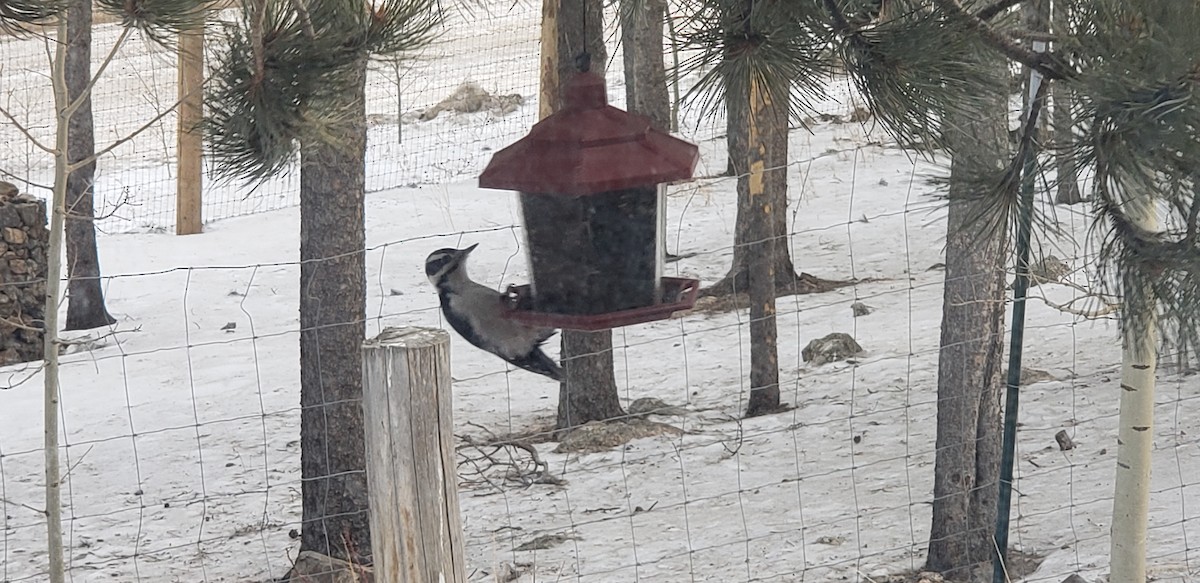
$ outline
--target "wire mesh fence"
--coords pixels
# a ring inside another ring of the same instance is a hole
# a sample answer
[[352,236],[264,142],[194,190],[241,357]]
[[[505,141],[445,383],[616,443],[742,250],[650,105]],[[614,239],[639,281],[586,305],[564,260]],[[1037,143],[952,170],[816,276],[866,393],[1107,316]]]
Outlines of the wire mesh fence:
[[[867,123],[846,123],[858,108],[848,88],[791,136],[792,162],[785,167],[791,186],[787,248],[798,269],[840,284],[819,293],[783,296],[778,300],[779,362],[786,411],[747,420],[749,320],[729,302],[709,301],[686,315],[614,331],[614,373],[629,421],[588,428],[561,442],[553,430],[558,385],[516,370],[454,338],[453,363],[459,485],[471,581],[916,581],[929,543],[934,467],[946,208],[927,178],[946,174],[940,163],[916,160]],[[134,233],[105,239],[105,291],[119,324],[95,333],[68,335],[61,373],[66,553],[71,581],[269,581],[285,575],[297,553],[301,514],[298,281],[294,211],[231,220],[197,240]],[[473,277],[492,287],[529,281],[515,197],[479,191],[468,183],[495,150],[522,135],[536,118],[538,9],[521,2],[484,12],[454,11],[439,45],[399,64],[376,63],[371,72],[367,221],[367,335],[392,325],[445,326],[421,265],[430,250],[480,243],[470,266]],[[1072,313],[1103,306],[1089,291],[1088,217],[1073,208],[1045,206],[1068,235],[1043,241],[1040,256],[1061,259],[1065,275],[1031,290],[1014,506],[1013,579],[1056,582],[1075,572],[1093,580],[1107,571],[1120,351],[1115,321]],[[1200,490],[1200,398],[1183,370],[1160,373],[1149,555],[1157,581],[1191,581],[1200,575],[1200,510],[1192,501]],[[1,582],[14,583],[46,579],[45,517],[42,509],[41,370],[31,365],[0,369]],[[667,272],[716,282],[731,265],[736,217],[735,177],[725,177],[723,121],[685,117],[682,133],[702,145],[701,179],[669,188],[667,248],[681,257]],[[96,187],[107,231],[157,231],[173,224],[173,117],[169,115],[103,161]],[[137,39],[123,47],[97,92],[97,136],[118,139],[174,103],[174,56]],[[36,137],[49,139],[44,43],[1,39],[5,108]],[[204,192],[207,221],[296,206],[295,175],[251,189],[209,182]],[[2,151],[6,172],[33,186],[48,184],[49,161],[6,124]],[[804,357],[808,343],[833,333],[850,334],[863,350],[824,362]],[[610,97],[621,104],[619,67],[609,67]],[[478,107],[448,99],[468,82],[488,93],[462,89]],[[112,45],[117,28],[97,27],[97,46]]]
[[[749,360],[747,314],[715,302],[673,319],[614,331],[613,356],[621,398],[633,421],[590,428],[569,440],[551,441],[556,384],[514,369],[454,337],[453,365],[460,490],[471,580],[692,581],[886,580],[921,568],[928,543],[934,460],[944,207],[926,180],[945,171],[875,139],[858,124],[822,123],[810,134],[793,131],[794,162],[785,169],[794,186],[788,247],[800,270],[849,285],[779,299],[781,380],[788,411],[744,420]],[[300,505],[296,238],[287,213],[235,220],[201,240],[130,234],[106,240],[114,258],[105,287],[120,324],[69,342],[62,369],[67,556],[73,580],[273,580],[289,570],[302,524]],[[1087,296],[1086,216],[1057,206],[1058,221],[1073,235],[1041,250],[1071,266],[1063,283],[1044,283],[1032,292],[1017,470],[1013,569],[1028,581],[1059,581],[1074,572],[1091,579],[1105,572],[1115,444],[1119,352],[1115,322],[1085,319],[1052,307]],[[368,202],[368,336],[390,325],[444,326],[420,264],[432,249],[481,243],[470,267],[473,277],[493,287],[527,280],[514,200],[459,185],[381,192]],[[1194,503],[1200,459],[1194,390],[1179,372],[1161,374],[1150,535],[1152,570],[1160,581],[1187,581],[1197,575],[1198,516]],[[33,420],[41,406],[37,367],[7,368],[0,428],[0,495],[5,500],[2,580],[12,583],[45,579],[40,436]],[[709,178],[671,188],[669,250],[684,256],[671,270],[713,282],[730,266],[734,178]],[[821,364],[802,355],[809,342],[837,331],[852,335],[864,351]],[[704,142],[706,174],[721,167],[722,139]],[[1055,438],[1064,430],[1074,448],[1064,450]],[[156,254],[141,253],[146,237],[154,238]]]
[[[369,135],[367,189],[372,192],[407,185],[439,183],[479,172],[490,152],[521,136],[536,119],[537,57],[540,10],[531,3],[521,2],[497,8],[449,6],[437,41],[428,48],[397,61],[373,62],[366,82]],[[93,34],[93,71],[112,58],[93,93],[97,149],[127,139],[99,164],[95,186],[99,224],[107,232],[153,231],[172,228],[175,210],[176,116],[173,110],[178,98],[177,54],[114,22],[96,24]],[[52,30],[25,37],[0,36],[0,98],[13,121],[0,127],[0,158],[5,176],[35,193],[48,191],[53,181],[53,157],[40,150],[33,140],[52,145],[54,115],[48,50]],[[212,221],[298,205],[298,173],[294,172],[256,185],[218,180],[208,168],[204,190],[204,220]],[[213,27],[240,17],[238,10],[216,13]],[[218,50],[219,35],[211,35],[206,52]],[[129,140],[144,125],[150,126]]]

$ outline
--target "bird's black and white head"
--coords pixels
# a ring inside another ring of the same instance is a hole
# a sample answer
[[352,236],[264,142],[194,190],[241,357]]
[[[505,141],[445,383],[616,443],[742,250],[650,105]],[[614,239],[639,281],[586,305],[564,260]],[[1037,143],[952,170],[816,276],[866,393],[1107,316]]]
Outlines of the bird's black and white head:
[[427,258],[425,267],[427,276],[433,285],[437,286],[456,276],[465,277],[465,262],[469,254],[476,248],[478,244],[462,249],[443,248],[433,252]]

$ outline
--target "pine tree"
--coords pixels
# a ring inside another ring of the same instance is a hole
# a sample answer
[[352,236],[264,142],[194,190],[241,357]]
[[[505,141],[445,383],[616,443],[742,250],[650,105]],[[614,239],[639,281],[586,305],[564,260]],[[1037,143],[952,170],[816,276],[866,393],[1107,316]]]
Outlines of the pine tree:
[[365,336],[365,234],[363,222],[366,142],[365,85],[368,59],[380,56],[394,57],[427,44],[439,19],[435,0],[390,0],[369,4],[347,0],[246,0],[242,21],[225,27],[226,51],[216,59],[214,80],[206,96],[208,137],[217,171],[229,177],[258,180],[284,171],[299,154],[301,165],[301,263],[300,300],[301,456],[303,524],[300,548],[355,562],[365,561],[371,550],[368,516],[361,403],[362,389],[360,348]]

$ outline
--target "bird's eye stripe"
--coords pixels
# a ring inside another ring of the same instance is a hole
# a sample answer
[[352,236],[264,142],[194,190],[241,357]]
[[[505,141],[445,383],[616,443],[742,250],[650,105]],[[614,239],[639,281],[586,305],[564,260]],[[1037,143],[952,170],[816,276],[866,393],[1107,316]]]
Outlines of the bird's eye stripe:
[[452,258],[448,255],[442,255],[432,259],[427,262],[427,275],[432,275],[437,273],[450,262]]

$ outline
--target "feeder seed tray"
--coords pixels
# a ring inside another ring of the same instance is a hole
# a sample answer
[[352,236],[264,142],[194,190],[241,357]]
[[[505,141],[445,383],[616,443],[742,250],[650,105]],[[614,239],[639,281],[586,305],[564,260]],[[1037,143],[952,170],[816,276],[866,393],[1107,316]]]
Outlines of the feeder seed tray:
[[537,312],[532,310],[531,285],[509,286],[506,294],[509,299],[509,311],[505,317],[530,326],[587,331],[599,331],[670,318],[673,313],[694,308],[700,287],[700,280],[683,278],[661,277],[662,302],[648,306],[614,312],[589,315],[578,315]]

